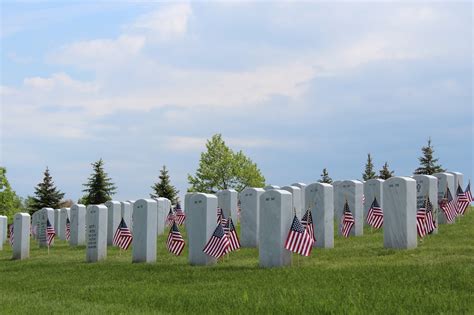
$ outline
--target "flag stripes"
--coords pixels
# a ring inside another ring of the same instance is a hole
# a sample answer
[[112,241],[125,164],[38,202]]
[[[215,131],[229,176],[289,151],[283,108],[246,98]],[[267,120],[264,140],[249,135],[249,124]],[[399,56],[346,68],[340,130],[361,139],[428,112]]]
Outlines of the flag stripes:
[[295,215],[288,235],[286,240],[285,247],[289,251],[297,253],[303,256],[309,256],[311,252],[314,242],[312,238]]
[[56,234],[54,227],[51,224],[48,217],[47,221],[46,236],[46,238],[48,247],[51,246],[52,243]]
[[230,242],[221,224],[218,224],[214,232],[211,237],[208,241],[203,250],[203,252],[212,257],[219,258],[226,254],[229,246]]
[[445,214],[446,218],[449,223],[453,222],[456,216],[456,207],[454,199],[453,200],[452,196],[448,186],[446,192],[443,199],[441,201],[440,206],[443,211]]
[[180,203],[178,202],[175,208],[175,212],[176,222],[178,225],[183,225],[185,221],[186,216],[181,207]]
[[185,242],[179,230],[175,221],[174,221],[169,232],[166,244],[168,251],[178,256],[181,254],[184,248],[185,244]]
[[9,234],[10,234],[9,238],[10,246],[14,247],[13,246],[14,240],[14,227],[13,223],[9,225]]
[[312,218],[312,214],[309,208],[304,215],[301,220],[301,223],[310,236],[312,237],[314,243],[316,240],[314,233],[314,226]]
[[355,223],[355,220],[349,208],[348,202],[346,200],[344,207],[341,224],[341,233],[345,238],[349,237],[350,233],[351,230]]
[[70,222],[69,217],[67,217],[66,222],[66,228],[65,232],[66,240],[69,241],[70,239],[70,233],[71,235],[70,226]]
[[113,240],[113,245],[117,246],[122,249],[127,250],[129,247],[133,239],[133,237],[130,230],[126,224],[124,219],[122,218],[120,223],[114,235]]
[[465,212],[470,203],[470,202],[467,195],[466,194],[462,189],[460,185],[458,183],[457,195],[457,199],[456,210],[458,215],[464,215]]
[[373,228],[378,229],[383,225],[383,212],[381,208],[378,203],[376,198],[374,198],[374,200],[368,212],[366,222],[367,220],[368,225],[372,226]]

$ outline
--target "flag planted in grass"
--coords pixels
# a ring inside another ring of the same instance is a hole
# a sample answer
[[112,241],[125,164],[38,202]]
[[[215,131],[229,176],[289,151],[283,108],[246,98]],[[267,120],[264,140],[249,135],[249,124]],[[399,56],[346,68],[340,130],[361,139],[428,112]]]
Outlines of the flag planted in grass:
[[457,194],[457,203],[456,208],[458,216],[459,215],[464,215],[465,212],[470,203],[470,201],[466,193],[467,192],[464,192],[459,184],[458,183]]
[[9,235],[10,233],[9,240],[10,246],[14,247],[13,246],[14,238],[14,225],[12,224],[10,224],[9,229]]
[[178,256],[181,254],[184,248],[185,244],[185,242],[179,230],[175,221],[174,221],[169,232],[166,244],[168,251]]
[[436,227],[436,221],[434,220],[433,213],[433,206],[429,199],[429,197],[428,196],[425,202],[426,214],[426,220],[427,232],[430,233],[434,231]]
[[423,207],[417,210],[416,219],[416,224],[417,232],[419,237],[422,238],[429,232],[427,232],[426,215],[426,209]]
[[168,226],[172,226],[172,225],[175,220],[175,215],[172,209],[173,208],[170,208],[167,216],[165,224]]
[[227,253],[230,242],[221,224],[218,224],[214,232],[211,237],[208,241],[203,250],[203,252],[210,256],[217,258],[221,257]]
[[301,223],[307,232],[311,237],[314,243],[315,241],[316,243],[316,239],[314,235],[314,228],[312,216],[310,209],[308,209],[302,218]]
[[355,223],[355,220],[349,208],[349,206],[347,200],[345,201],[343,212],[341,226],[341,233],[345,238],[349,237],[351,229],[352,229]]
[[444,213],[448,222],[450,223],[453,222],[456,216],[456,207],[455,202],[450,191],[449,187],[447,187],[446,192],[443,199],[441,200],[440,205],[440,206]]
[[303,256],[310,256],[314,241],[312,238],[304,227],[299,220],[296,215],[295,215],[287,237],[285,245],[286,249],[292,252],[297,253]]
[[180,203],[178,202],[175,208],[175,212],[176,222],[178,225],[183,225],[185,221],[186,216],[181,207]]
[[47,221],[47,225],[46,234],[47,243],[48,247],[51,246],[52,243],[56,234],[54,227],[51,224],[48,217]]
[[66,222],[66,228],[65,232],[66,240],[69,241],[70,239],[70,233],[71,235],[70,226],[70,222],[69,217],[67,217]]
[[228,252],[230,252],[238,249],[241,247],[240,242],[237,235],[235,227],[231,218],[227,219],[221,220],[224,231],[227,236],[229,240],[229,245]]
[[121,249],[126,250],[128,249],[133,239],[133,237],[130,231],[130,230],[126,224],[124,219],[122,218],[120,223],[114,235],[113,241],[113,245],[117,246]]
[[379,229],[383,224],[383,212],[376,198],[374,198],[374,200],[369,210],[368,209],[367,220],[366,218],[368,225],[369,225],[376,229]]
[[224,217],[222,208],[219,208],[218,206],[217,211],[217,223],[220,223],[221,221]]
[[470,182],[469,182],[467,187],[466,188],[465,193],[469,202],[470,203],[474,201],[470,188]]

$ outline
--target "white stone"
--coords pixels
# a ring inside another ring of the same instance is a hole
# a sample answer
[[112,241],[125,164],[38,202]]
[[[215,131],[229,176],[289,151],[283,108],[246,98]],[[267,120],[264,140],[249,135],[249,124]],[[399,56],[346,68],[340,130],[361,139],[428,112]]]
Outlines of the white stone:
[[152,199],[140,199],[135,202],[132,216],[133,220],[134,231],[132,243],[132,262],[142,262],[151,263],[156,262],[157,244],[157,219],[158,209],[157,202]]
[[[437,223],[439,214],[437,211],[438,187],[438,180],[435,176],[427,175],[414,175],[413,178],[416,182],[417,198],[417,204],[416,208],[419,209],[425,206],[425,201],[428,196],[430,201],[433,206],[433,218]],[[436,227],[433,233],[437,234],[438,228],[436,223]]]
[[240,192],[239,198],[241,203],[241,239],[240,239],[242,247],[258,247],[259,214],[260,202],[260,196],[266,191],[261,188],[247,188]]
[[238,218],[238,195],[237,190],[229,189],[219,191],[216,195],[218,199],[218,207],[221,208],[226,218],[231,217],[234,223],[237,224]]
[[307,186],[305,183],[294,183],[290,186],[295,186],[299,188],[300,188],[301,192],[301,205],[303,213],[309,208],[305,203],[306,201],[305,195],[305,191]]
[[276,189],[280,189],[280,186],[274,185],[268,185],[263,188],[263,189],[267,191],[268,190]]
[[165,225],[166,219],[170,209],[170,203],[169,199],[161,197],[157,198],[153,198],[157,203],[157,235],[162,235],[165,231]]
[[299,187],[293,186],[285,186],[280,189],[290,192],[292,195],[292,209],[299,219],[301,219],[303,211],[302,212],[301,194],[301,190]]
[[334,248],[334,205],[333,186],[325,183],[314,183],[306,186],[305,199],[306,197],[305,203],[307,208],[311,209],[316,242],[313,247],[326,248]]
[[61,233],[60,224],[60,217],[61,209],[53,209],[54,211],[54,223],[51,222],[51,224],[53,224],[55,231],[55,233],[56,231],[58,238]]
[[38,215],[39,215],[38,211],[36,211],[32,214],[31,218],[31,222],[33,233],[33,239],[37,239],[38,229]]
[[13,227],[14,231],[13,252],[13,259],[17,260],[21,260],[25,259],[29,257],[30,245],[30,215],[26,213],[17,213],[14,217]]
[[70,213],[70,246],[80,246],[85,245],[86,227],[86,209],[85,205],[79,204],[75,204],[71,206]]
[[37,211],[38,213],[38,227],[37,229],[39,246],[42,247],[46,247],[48,246],[47,241],[47,219],[49,219],[51,225],[54,227],[54,210],[51,208],[41,208],[43,209]]
[[338,190],[339,184],[343,181],[333,181],[332,185],[333,187],[333,192],[334,198],[333,207],[336,212],[337,206],[337,200],[336,200],[338,195],[337,188]]
[[8,223],[8,219],[6,216],[0,215],[0,249],[2,249],[2,245],[6,242],[7,238]]
[[118,201],[110,200],[105,203],[105,205],[108,209],[107,214],[108,212],[107,237],[107,245],[112,247],[113,243],[113,238],[116,231],[121,221],[122,216],[121,215],[121,203]]
[[259,220],[260,224],[259,229],[259,262],[261,267],[275,267],[291,265],[292,253],[284,248],[286,240],[294,215],[292,207],[292,195],[288,191],[273,189],[267,191],[260,196],[260,207]]
[[196,193],[190,192],[192,193],[187,193],[185,194],[184,203],[183,208],[184,206],[184,212],[187,213],[187,208],[190,207],[190,201],[191,197]]
[[438,217],[438,224],[450,224],[454,223],[454,219],[452,222],[448,222],[447,218],[443,211],[440,207],[439,204],[444,197],[446,193],[448,187],[454,199],[456,192],[454,186],[454,175],[446,172],[438,173],[433,174],[438,180],[438,196],[436,206],[434,201],[432,206],[437,207]]
[[354,226],[351,230],[350,235],[358,236],[363,235],[363,228],[364,224],[363,213],[363,185],[360,181],[354,180],[346,180],[338,183],[337,188],[335,192],[336,194],[335,198],[336,202],[335,211],[336,221],[339,225],[338,231],[341,235],[341,219],[345,202],[347,200],[349,207],[350,211],[351,211],[355,221]]
[[70,209],[68,208],[64,208],[60,209],[59,221],[58,225],[59,231],[57,231],[59,239],[64,240],[66,240],[66,226],[67,218],[70,217]]
[[131,203],[126,201],[122,201],[124,202],[121,202],[121,216],[124,220],[127,226],[130,230],[132,232],[133,232],[132,221],[132,217],[133,207]]
[[364,194],[365,198],[364,209],[364,222],[367,226],[367,215],[370,208],[375,198],[377,199],[379,206],[383,209],[383,185],[384,179],[369,179],[363,183],[364,187]]
[[188,235],[189,263],[192,265],[210,265],[215,263],[216,259],[204,253],[203,250],[208,240],[209,240],[217,226],[217,197],[211,194],[195,193],[190,199],[188,209],[186,214],[187,230]]
[[86,243],[87,246],[86,251],[86,262],[95,262],[105,260],[107,256],[107,223],[108,211],[106,205],[88,205],[86,212],[86,226],[87,224]]

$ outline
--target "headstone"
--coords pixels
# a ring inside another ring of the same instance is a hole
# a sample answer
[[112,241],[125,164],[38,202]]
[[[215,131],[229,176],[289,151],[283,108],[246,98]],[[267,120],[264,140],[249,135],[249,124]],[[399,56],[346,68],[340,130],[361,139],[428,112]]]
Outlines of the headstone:
[[70,217],[70,209],[68,208],[62,208],[61,210],[60,208],[59,222],[58,226],[59,230],[58,237],[62,240],[66,240],[66,226],[67,218]]
[[79,204],[75,204],[71,206],[70,213],[70,246],[80,246],[85,245],[86,227],[86,209],[85,205]]
[[292,208],[293,210],[296,214],[299,219],[301,219],[303,210],[302,212],[301,194],[301,190],[299,187],[293,186],[285,186],[280,189],[290,192],[292,195]]
[[0,215],[0,243],[2,244],[6,242],[7,238],[8,223],[8,219],[6,216]]
[[86,212],[86,223],[87,227],[86,238],[86,242],[87,246],[86,251],[86,262],[95,262],[105,260],[107,256],[107,239],[108,213],[107,215],[108,210],[105,205],[88,205]]
[[435,201],[432,206],[437,208],[438,216],[438,223],[441,224],[454,223],[454,219],[451,223],[447,220],[446,216],[440,207],[439,204],[444,197],[448,186],[453,198],[456,193],[454,186],[454,175],[446,172],[438,173],[433,174],[438,180],[438,197],[435,206]]
[[[56,233],[58,233],[57,234],[59,238],[60,232],[60,215],[61,209],[54,209],[54,221],[54,225],[53,225]],[[51,221],[51,224],[53,224],[53,223]]]
[[184,203],[183,208],[184,206],[184,212],[187,213],[188,209],[186,208],[190,207],[190,201],[191,197],[196,193],[192,193],[192,192],[190,193],[186,193],[185,196]]
[[301,192],[301,203],[302,211],[306,211],[307,209],[307,207],[305,205],[306,200],[305,195],[305,190],[307,186],[305,183],[294,183],[290,186],[295,186],[299,188],[300,188]]
[[107,208],[108,217],[107,232],[107,243],[108,247],[113,245],[113,241],[114,235],[121,221],[121,203],[117,201],[110,200],[105,203],[105,205]]
[[351,211],[355,221],[354,226],[351,230],[350,235],[358,236],[363,235],[363,228],[364,224],[363,213],[363,185],[360,181],[354,180],[347,180],[340,182],[337,186],[335,199],[336,201],[335,213],[337,222],[339,225],[339,234],[341,234],[341,219],[345,202],[347,200],[349,207],[350,211]]
[[132,243],[132,262],[145,262],[149,263],[156,262],[157,242],[157,216],[158,212],[157,201],[150,199],[140,199],[135,202],[132,216],[133,220],[134,231]]
[[43,209],[37,211],[38,213],[38,227],[37,229],[39,246],[42,247],[48,247],[47,240],[47,220],[49,219],[51,225],[54,227],[54,210],[51,208],[41,208]]
[[416,181],[408,177],[392,177],[384,182],[383,187],[384,206],[383,210],[384,218],[383,228],[384,234],[384,248],[406,249],[417,248],[416,211]]
[[333,189],[332,185],[324,183],[314,183],[306,186],[305,201],[306,208],[312,209],[311,210],[316,241],[313,247],[328,248],[334,248],[334,202]]
[[268,185],[263,188],[265,191],[275,189],[280,189],[280,186],[274,185]]
[[241,239],[240,239],[242,247],[258,247],[259,214],[260,204],[260,196],[266,191],[261,188],[247,188],[240,192],[239,200],[241,201]]
[[238,194],[236,190],[230,189],[218,191],[216,195],[218,199],[218,207],[221,208],[226,218],[232,217],[234,224],[237,224],[238,218]]
[[153,199],[157,202],[157,235],[162,235],[165,231],[165,225],[166,219],[170,209],[170,204],[169,199],[160,197],[161,198],[157,198]]
[[207,265],[214,264],[217,260],[213,257],[209,256],[203,252],[204,247],[212,235],[217,225],[217,197],[211,194],[197,193],[190,197],[188,209],[186,215],[187,228],[189,247],[189,261],[191,265]]
[[13,250],[13,259],[17,260],[21,260],[25,259],[29,257],[30,243],[30,215],[26,213],[17,213],[14,217],[13,227],[14,231]]
[[333,187],[334,202],[333,203],[334,210],[336,211],[337,207],[337,199],[336,201],[338,194],[338,190],[339,184],[343,181],[333,181],[332,185]]
[[[425,206],[425,202],[427,197],[428,197],[433,206],[433,218],[437,223],[439,214],[436,209],[437,209],[438,189],[438,180],[435,176],[427,175],[414,175],[413,178],[416,182],[417,197],[416,206],[417,210]],[[436,227],[433,233],[437,233],[438,231],[437,225],[436,223]]]
[[274,190],[267,191],[260,196],[259,231],[259,261],[261,267],[276,267],[290,265],[291,261],[292,253],[284,248],[286,240],[294,215],[292,207],[292,196],[290,192],[283,190]]
[[384,179],[370,179],[366,181],[365,180],[364,184],[364,195],[365,199],[364,206],[364,222],[367,226],[367,215],[370,208],[375,198],[377,199],[379,206],[383,209],[383,185]]
[[124,201],[125,202],[121,202],[121,216],[124,220],[127,226],[130,230],[132,232],[133,232],[132,221],[132,205],[130,202]]

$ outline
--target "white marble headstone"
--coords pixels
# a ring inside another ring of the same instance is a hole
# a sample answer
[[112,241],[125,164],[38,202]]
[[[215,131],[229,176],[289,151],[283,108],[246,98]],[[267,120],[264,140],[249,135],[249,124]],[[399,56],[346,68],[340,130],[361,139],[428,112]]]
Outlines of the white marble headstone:
[[280,186],[274,185],[268,185],[263,188],[265,191],[275,189],[280,189]]
[[51,224],[53,224],[55,231],[56,232],[58,237],[59,237],[61,233],[60,224],[61,221],[60,218],[61,209],[53,209],[54,211],[54,225],[51,221]]
[[38,213],[38,225],[37,229],[38,237],[38,242],[40,247],[46,247],[48,246],[47,241],[47,219],[49,219],[51,225],[54,227],[54,210],[51,208],[41,208],[43,209],[37,211]]
[[226,218],[232,217],[234,224],[237,224],[238,218],[238,194],[236,190],[232,189],[225,189],[227,190],[222,190],[216,193],[218,200],[218,207],[221,208]]
[[444,197],[448,186],[454,199],[456,193],[454,185],[454,175],[446,172],[438,173],[433,174],[438,180],[438,195],[437,202],[433,202],[433,207],[437,207],[438,215],[438,224],[450,224],[454,223],[454,219],[452,222],[448,222],[446,216],[440,207],[439,204]]
[[301,219],[304,212],[302,209],[301,196],[301,190],[299,187],[293,186],[285,186],[280,189],[290,192],[292,195],[292,208],[294,212],[296,212],[297,218]]
[[130,230],[132,232],[133,232],[132,221],[132,207],[133,207],[131,203],[126,201],[122,201],[124,202],[121,202],[121,216],[124,220],[127,226]]
[[13,250],[13,259],[18,260],[25,259],[29,257],[30,245],[30,215],[26,213],[17,213],[14,217],[13,227],[14,231]]
[[185,195],[183,207],[184,207],[184,212],[187,213],[187,208],[188,208],[190,204],[190,201],[191,197],[196,193],[190,192],[188,193],[185,194]]
[[86,262],[95,262],[105,260],[107,256],[107,232],[108,220],[107,207],[104,205],[88,205],[86,212],[86,226],[87,224],[86,233]]
[[334,210],[336,211],[337,207],[337,201],[338,191],[339,184],[343,181],[333,181],[332,185],[333,187],[334,202],[333,203]]
[[36,211],[32,214],[31,219],[31,221],[32,229],[34,233],[32,237],[34,238],[32,239],[37,239],[38,229],[38,219],[39,213],[40,212]]
[[307,185],[304,183],[294,183],[290,186],[295,186],[299,188],[300,188],[301,192],[301,205],[303,213],[307,208],[305,204],[306,200],[305,196],[305,192]]
[[363,185],[360,181],[356,180],[348,180],[340,182],[337,186],[335,199],[336,201],[335,213],[336,221],[339,226],[339,235],[341,232],[341,219],[345,202],[347,200],[349,207],[350,211],[351,211],[355,221],[354,226],[351,230],[350,235],[358,236],[363,235],[363,228],[364,224],[363,213]]
[[61,210],[60,208],[59,221],[58,225],[59,231],[57,231],[59,239],[64,240],[66,240],[66,226],[67,218],[70,217],[70,209],[68,208],[62,208]]
[[290,192],[283,190],[272,189],[267,191],[260,196],[260,216],[259,220],[260,224],[259,231],[259,261],[261,267],[275,267],[291,265],[292,253],[284,248],[287,236],[293,220],[294,214],[292,207],[292,196]]
[[306,208],[310,208],[311,210],[316,241],[313,247],[326,248],[334,248],[334,202],[333,189],[332,185],[324,183],[314,183],[306,186],[305,198],[306,196],[305,202]]
[[384,248],[406,249],[417,248],[416,211],[416,181],[408,177],[392,177],[384,182],[383,186],[384,206],[383,212],[384,216],[383,231],[384,229]]
[[113,238],[116,231],[121,221],[121,205],[119,201],[110,200],[105,203],[105,205],[108,209],[108,213],[107,236],[107,243],[108,247],[113,245]]
[[158,206],[156,201],[152,199],[141,199],[134,202],[133,219],[133,227],[132,254],[132,262],[144,262],[149,263],[156,262],[157,244],[157,224]]
[[240,239],[242,247],[258,247],[259,214],[260,202],[260,196],[266,191],[261,188],[251,188],[249,187],[240,192],[239,198],[241,202],[241,239]]
[[86,225],[86,209],[85,205],[79,204],[75,204],[71,206],[70,213],[70,246],[80,246],[85,245]]
[[157,235],[162,235],[165,231],[165,225],[166,219],[170,209],[170,203],[168,199],[166,198],[160,197],[158,198],[154,198],[154,199],[157,203]]
[[[438,184],[438,180],[435,176],[429,175],[414,175],[413,178],[416,182],[417,198],[417,207],[416,205],[417,210],[425,206],[425,202],[427,197],[428,197],[433,206],[433,217],[436,222],[438,222],[439,213],[437,213]],[[437,223],[436,227],[433,233],[438,233]]]
[[367,220],[366,220],[368,212],[375,198],[377,199],[379,206],[383,209],[383,185],[384,179],[369,179],[363,183],[364,187],[364,194],[365,198],[364,209],[364,222],[367,226]]
[[[1,244],[5,243],[7,239],[8,222],[8,218],[6,216],[0,215],[0,242]],[[0,250],[1,248],[1,246],[3,245],[0,245]]]

